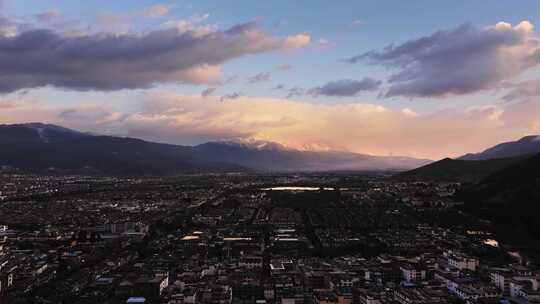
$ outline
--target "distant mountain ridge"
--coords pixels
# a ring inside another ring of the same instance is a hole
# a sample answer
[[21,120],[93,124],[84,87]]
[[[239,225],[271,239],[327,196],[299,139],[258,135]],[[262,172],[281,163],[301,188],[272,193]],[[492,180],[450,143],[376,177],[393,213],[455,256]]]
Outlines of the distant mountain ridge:
[[456,159],[446,158],[409,171],[402,172],[392,177],[395,180],[400,180],[409,181],[413,180],[422,181],[445,181],[475,183],[490,175],[507,167],[509,167],[540,152],[540,136],[536,135],[526,136],[516,141],[512,141],[499,144],[485,150],[479,153],[469,153]]
[[21,143],[43,143],[63,141],[91,136],[91,135],[55,125],[40,123],[30,123],[26,124],[0,125],[0,144]]
[[52,173],[65,174],[139,175],[172,175],[182,173],[246,171],[247,169],[237,165],[198,159],[189,148],[185,147],[147,142],[138,139],[92,135],[53,125],[32,123],[32,124],[0,125],[0,166],[9,170],[18,170],[24,173],[31,173],[48,174]]
[[210,142],[193,147],[202,158],[217,160],[224,162],[232,163],[260,170],[281,171],[330,171],[363,170],[401,170],[413,168],[432,162],[429,160],[423,160],[405,157],[396,157],[374,156],[347,152],[331,151],[302,151],[287,148],[278,144],[273,143],[263,147],[259,146],[249,146],[227,142]]
[[427,181],[450,182],[456,182],[475,183],[492,174],[500,170],[510,166],[522,160],[523,158],[516,157],[514,158],[508,158],[484,160],[466,160],[446,158],[412,170],[400,173],[393,177],[394,180],[409,181]]
[[516,141],[512,141],[499,144],[487,149],[482,152],[478,153],[470,153],[462,156],[458,159],[465,160],[483,160],[499,158],[506,158],[527,155],[532,155],[540,153],[540,135],[532,135],[530,136],[526,136]]
[[432,161],[405,157],[395,157],[375,156],[346,152],[324,151],[303,151],[291,149],[277,143],[259,141],[241,142],[211,142],[195,146],[185,146],[147,142],[139,139],[97,135],[81,132],[50,124],[36,123],[27,124],[0,125],[0,167],[34,173],[112,174],[127,175],[171,175],[185,173],[226,172],[250,171],[254,170],[280,172],[307,171],[376,170],[406,170],[426,164]]

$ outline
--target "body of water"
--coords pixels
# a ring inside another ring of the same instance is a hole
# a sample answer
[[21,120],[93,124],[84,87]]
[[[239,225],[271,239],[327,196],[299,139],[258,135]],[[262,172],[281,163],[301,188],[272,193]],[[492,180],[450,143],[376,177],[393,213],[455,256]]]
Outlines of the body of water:
[[332,187],[326,187],[322,188],[318,187],[299,187],[285,186],[282,186],[278,187],[263,188],[260,190],[267,191],[315,191],[324,190],[331,191],[336,189]]

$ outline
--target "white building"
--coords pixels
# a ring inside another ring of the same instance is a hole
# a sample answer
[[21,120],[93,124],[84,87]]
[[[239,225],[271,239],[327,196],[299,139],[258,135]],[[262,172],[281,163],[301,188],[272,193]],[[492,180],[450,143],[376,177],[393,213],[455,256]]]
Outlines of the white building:
[[479,265],[479,260],[475,258],[459,254],[456,254],[452,252],[448,252],[444,254],[448,264],[449,265],[458,269],[463,270],[468,269],[466,270],[476,271]]

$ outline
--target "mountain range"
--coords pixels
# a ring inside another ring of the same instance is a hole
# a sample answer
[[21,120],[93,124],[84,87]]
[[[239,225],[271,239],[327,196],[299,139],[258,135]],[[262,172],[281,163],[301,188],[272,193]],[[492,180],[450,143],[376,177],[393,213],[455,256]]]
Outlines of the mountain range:
[[536,135],[526,136],[516,141],[505,142],[494,146],[487,149],[482,152],[476,153],[469,153],[458,158],[464,160],[485,160],[503,158],[507,158],[518,157],[527,155],[531,156],[535,154],[540,153],[540,136]]
[[514,158],[507,158],[484,160],[466,160],[446,158],[412,170],[402,172],[392,177],[394,180],[403,181],[421,181],[452,182],[475,183],[490,175],[515,163],[523,158],[516,157]]
[[378,156],[340,151],[307,151],[292,149],[276,143],[261,141],[224,141],[210,142],[194,146],[185,146],[150,142],[132,138],[99,135],[81,132],[56,125],[40,123],[29,123],[25,124],[0,125],[0,169],[20,172],[41,173],[124,175],[171,175],[187,173],[258,172],[359,171],[404,171],[393,178],[403,180],[419,180],[477,182],[489,175],[540,152],[540,136],[527,136],[515,141],[502,143],[478,153],[470,153],[455,159],[448,158],[435,162],[429,160],[395,156]]
[[149,142],[132,138],[96,135],[77,131],[55,125],[38,123],[0,125],[0,166],[5,170],[38,173],[137,175],[170,175],[187,173],[270,171],[274,172],[355,170],[359,171],[386,170],[406,170],[427,164],[431,160],[389,156],[378,156],[336,151],[304,151],[287,148],[279,144],[270,142],[211,142],[195,146],[184,146]]
[[0,125],[0,166],[11,170],[34,173],[94,174],[131,175],[167,175],[181,173],[239,171],[246,169],[236,165],[210,161],[204,161],[194,157],[193,152],[187,147],[146,142],[138,139],[94,135],[80,132],[53,125],[37,123],[30,124],[10,125]]
[[202,145],[195,146],[194,149],[200,157],[223,162],[232,163],[259,170],[284,172],[291,171],[341,171],[356,170],[367,171],[390,170],[405,170],[417,167],[432,162],[429,160],[395,156],[377,156],[347,152],[335,151],[305,151],[290,149],[275,143],[260,143],[249,144],[230,142],[210,142]]
[[526,136],[516,141],[507,142],[499,144],[478,153],[470,153],[462,156],[456,159],[447,158],[428,164],[424,166],[400,173],[393,177],[394,180],[398,180],[409,181],[413,180],[420,181],[444,181],[455,182],[476,183],[489,176],[501,170],[511,166],[540,153],[540,136]]

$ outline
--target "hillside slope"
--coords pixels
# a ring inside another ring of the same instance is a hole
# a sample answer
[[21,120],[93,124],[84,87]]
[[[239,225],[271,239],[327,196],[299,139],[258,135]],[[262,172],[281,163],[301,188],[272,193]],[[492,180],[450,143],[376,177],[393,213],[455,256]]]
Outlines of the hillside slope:
[[446,158],[439,161],[408,171],[400,173],[392,177],[393,180],[404,181],[443,181],[452,182],[475,183],[493,173],[519,162],[522,158],[511,158],[471,161],[473,160],[459,160]]
[[[486,177],[478,184],[463,191],[459,196],[465,203],[466,210],[474,214],[490,219],[502,235],[514,242],[521,242],[526,245],[532,240],[540,241],[540,223],[539,219],[540,209],[540,153],[530,158],[526,159]],[[537,252],[540,258],[540,247],[538,247],[539,252]]]
[[512,141],[499,144],[487,149],[482,152],[478,153],[470,153],[463,156],[458,159],[465,160],[485,160],[499,158],[507,158],[523,156],[531,156],[535,154],[540,153],[540,136],[536,135],[532,135],[530,136],[526,136],[516,141]]

